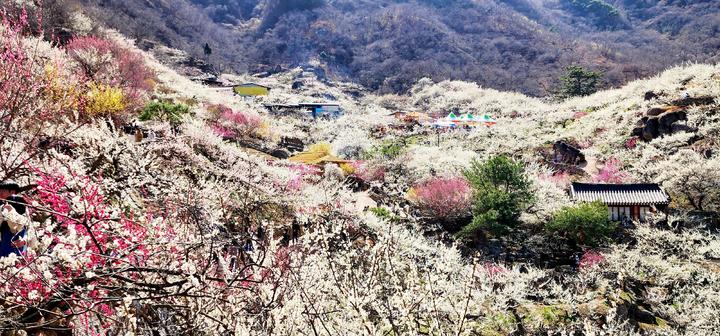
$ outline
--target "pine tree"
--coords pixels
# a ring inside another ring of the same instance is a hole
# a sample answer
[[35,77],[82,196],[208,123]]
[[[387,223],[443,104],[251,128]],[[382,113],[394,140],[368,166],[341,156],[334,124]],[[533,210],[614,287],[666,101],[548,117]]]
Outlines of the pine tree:
[[562,83],[560,91],[560,96],[563,98],[578,96],[587,96],[597,92],[597,87],[603,75],[601,72],[597,72],[585,69],[579,66],[572,65],[565,68],[565,74],[559,78]]
[[530,189],[531,184],[526,175],[523,165],[505,156],[495,156],[484,162],[473,161],[471,167],[463,173],[473,190],[473,222],[465,227],[460,233],[461,236],[468,237],[476,236],[482,229],[488,229],[497,233],[504,232],[518,224],[520,215],[524,209],[534,201],[534,197]]

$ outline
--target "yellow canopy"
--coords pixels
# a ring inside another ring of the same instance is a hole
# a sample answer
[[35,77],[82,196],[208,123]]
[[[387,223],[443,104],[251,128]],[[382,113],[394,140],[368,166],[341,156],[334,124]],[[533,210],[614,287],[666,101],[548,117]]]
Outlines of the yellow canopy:
[[289,162],[301,163],[315,165],[320,165],[328,163],[347,163],[351,161],[347,160],[344,160],[332,154],[330,150],[330,145],[326,143],[321,143],[313,145],[306,151],[293,156],[289,158]]

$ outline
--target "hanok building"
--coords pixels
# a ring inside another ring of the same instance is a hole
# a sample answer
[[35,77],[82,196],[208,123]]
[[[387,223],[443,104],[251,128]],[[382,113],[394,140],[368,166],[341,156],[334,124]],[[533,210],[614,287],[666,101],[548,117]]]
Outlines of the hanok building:
[[611,220],[617,220],[630,219],[644,221],[649,213],[655,212],[658,210],[664,211],[669,203],[669,196],[656,184],[603,184],[573,183],[571,187],[571,196],[575,201],[582,202],[589,202],[600,201],[609,207],[609,216]]
[[268,95],[271,88],[266,86],[254,83],[245,83],[243,84],[237,85],[233,87],[234,93],[242,97],[246,97],[261,96]]

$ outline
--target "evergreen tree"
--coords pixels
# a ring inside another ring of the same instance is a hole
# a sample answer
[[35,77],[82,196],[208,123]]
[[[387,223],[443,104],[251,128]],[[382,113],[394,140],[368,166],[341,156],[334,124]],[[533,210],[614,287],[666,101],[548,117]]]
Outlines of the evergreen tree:
[[474,237],[483,229],[488,229],[497,233],[502,233],[517,225],[520,215],[525,208],[533,202],[534,196],[530,190],[531,182],[527,179],[523,165],[505,156],[495,156],[484,162],[473,161],[470,168],[463,173],[473,189],[473,222],[462,229],[459,236],[468,237]]
[[564,98],[578,96],[587,96],[597,92],[597,87],[602,77],[602,73],[585,69],[579,66],[573,66],[565,67],[565,74],[560,79],[562,83],[560,91],[560,95]]

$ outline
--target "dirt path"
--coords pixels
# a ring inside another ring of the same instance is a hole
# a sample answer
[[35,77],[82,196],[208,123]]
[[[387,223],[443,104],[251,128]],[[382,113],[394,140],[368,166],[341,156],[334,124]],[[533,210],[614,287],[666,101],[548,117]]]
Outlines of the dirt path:
[[359,213],[363,212],[367,209],[377,207],[377,203],[370,197],[368,191],[363,192],[359,192],[355,193],[356,198],[355,205],[355,211]]

